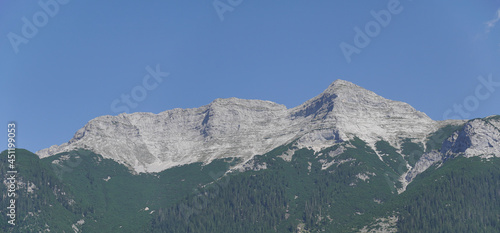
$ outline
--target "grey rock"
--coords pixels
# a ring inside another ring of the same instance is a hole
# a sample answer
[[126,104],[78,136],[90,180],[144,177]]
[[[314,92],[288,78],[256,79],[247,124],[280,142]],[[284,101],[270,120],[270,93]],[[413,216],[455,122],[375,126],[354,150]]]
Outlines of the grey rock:
[[468,157],[479,156],[485,158],[496,157],[500,157],[500,116],[491,116],[483,119],[476,119],[468,121],[461,130],[456,132],[444,142],[442,147],[441,152],[446,158],[452,157],[457,155],[461,155]]
[[[41,158],[81,148],[91,150],[105,158],[110,158],[128,166],[137,172],[158,172],[176,166],[197,162],[207,163],[219,158],[238,157],[247,162],[255,155],[264,154],[279,146],[296,140],[298,148],[309,148],[317,151],[335,144],[358,137],[372,147],[378,140],[385,140],[398,149],[404,138],[411,138],[415,141],[424,142],[429,134],[437,130],[444,123],[431,120],[426,114],[416,110],[406,103],[386,99],[354,84],[343,80],[336,80],[321,94],[299,106],[289,109],[282,105],[269,101],[232,98],[215,100],[210,104],[197,108],[168,110],[157,114],[140,112],[115,116],[108,115],[95,118],[75,133],[74,137],[66,143],[36,152]],[[483,144],[475,139],[471,139],[479,152]]]
[[442,154],[436,151],[432,151],[422,155],[413,168],[407,173],[405,178],[407,183],[409,183],[419,174],[423,172],[429,168],[431,166],[436,163],[440,161],[442,161]]

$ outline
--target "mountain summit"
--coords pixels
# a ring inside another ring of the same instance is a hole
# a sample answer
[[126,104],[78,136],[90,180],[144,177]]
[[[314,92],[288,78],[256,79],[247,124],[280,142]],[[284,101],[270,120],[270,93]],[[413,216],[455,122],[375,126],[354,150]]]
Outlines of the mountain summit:
[[408,104],[383,98],[371,91],[365,89],[350,82],[342,80],[335,80],[324,92],[301,105],[295,108],[291,109],[291,115],[303,117],[307,119],[309,125],[318,130],[333,127],[339,131],[340,137],[344,140],[351,139],[356,136],[372,145],[377,141],[383,139],[390,142],[396,146],[398,145],[398,138],[415,138],[423,141],[427,134],[436,129],[438,123],[432,120],[425,114],[416,110]]
[[424,145],[427,137],[445,124],[431,119],[425,114],[402,102],[387,99],[345,80],[336,80],[323,92],[317,96],[294,108],[288,109],[284,106],[270,101],[240,99],[236,98],[218,99],[207,105],[191,109],[174,109],[165,111],[158,114],[146,113],[121,114],[117,116],[108,115],[95,118],[78,131],[70,141],[59,146],[55,145],[37,152],[41,158],[81,148],[90,150],[128,166],[137,172],[158,172],[175,166],[197,162],[208,163],[217,158],[238,157],[246,161],[250,160],[254,155],[263,154],[281,145],[295,141],[299,147],[319,150],[340,142],[358,138],[366,142],[369,146],[374,147],[375,143],[382,140],[389,142],[394,148],[399,148],[405,138]]

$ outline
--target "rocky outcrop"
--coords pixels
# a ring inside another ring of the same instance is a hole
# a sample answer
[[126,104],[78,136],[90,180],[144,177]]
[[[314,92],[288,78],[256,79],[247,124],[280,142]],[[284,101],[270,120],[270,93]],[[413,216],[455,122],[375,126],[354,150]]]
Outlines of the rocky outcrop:
[[481,119],[476,119],[468,121],[461,130],[456,132],[444,142],[441,152],[446,158],[458,155],[462,155],[466,157],[479,156],[484,158],[495,157],[500,157],[500,116],[493,116]]
[[404,183],[408,184],[409,183],[419,174],[423,172],[429,168],[431,166],[437,162],[442,161],[442,154],[436,151],[432,151],[422,155],[418,161],[416,163],[414,167],[405,174],[405,179],[406,179]]

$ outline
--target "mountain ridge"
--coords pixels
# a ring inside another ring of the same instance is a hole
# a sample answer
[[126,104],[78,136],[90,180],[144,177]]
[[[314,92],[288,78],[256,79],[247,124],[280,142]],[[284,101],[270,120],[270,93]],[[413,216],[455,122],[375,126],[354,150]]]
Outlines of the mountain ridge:
[[208,163],[215,159],[231,157],[238,157],[246,161],[257,155],[266,153],[277,147],[296,140],[299,146],[317,151],[339,142],[351,140],[357,136],[374,149],[376,141],[385,140],[396,148],[400,147],[404,138],[411,138],[415,142],[424,144],[429,134],[447,124],[458,124],[462,121],[435,121],[406,103],[387,99],[348,81],[338,79],[332,83],[322,93],[298,106],[291,108],[271,101],[259,100],[248,100],[236,98],[216,99],[209,104],[196,108],[167,110],[158,114],[144,113],[120,114],[116,116],[105,115],[93,119],[75,133],[74,137],[66,143],[49,147],[35,153],[42,158],[80,148],[90,150],[128,166],[136,172],[158,172],[176,166],[197,162]]

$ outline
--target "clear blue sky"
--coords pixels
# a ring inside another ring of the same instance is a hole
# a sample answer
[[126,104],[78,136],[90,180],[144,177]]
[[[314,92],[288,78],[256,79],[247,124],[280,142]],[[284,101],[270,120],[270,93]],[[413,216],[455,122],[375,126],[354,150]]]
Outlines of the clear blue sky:
[[[468,103],[467,118],[483,117],[500,113],[500,86],[486,87],[476,78],[482,75],[486,81],[490,73],[493,81],[500,82],[500,42],[499,1],[427,1],[423,0],[379,1],[277,1],[262,0],[134,1],[68,1],[42,7],[35,0],[0,1],[0,85],[3,98],[0,105],[1,141],[2,148],[6,148],[6,130],[8,121],[17,121],[18,146],[33,151],[66,142],[91,119],[103,115],[117,115],[110,105],[116,99],[120,107],[126,106],[120,97],[135,92],[137,98],[146,90],[146,95],[130,112],[140,111],[157,113],[174,108],[193,108],[208,104],[214,99],[232,97],[270,100],[292,108],[322,92],[330,83],[339,78],[347,80],[373,91],[386,98],[407,102],[436,120],[441,120],[449,108],[451,118],[463,118],[453,109],[453,105]],[[351,54],[349,63],[340,46],[342,42],[355,47],[356,27],[365,35],[368,24],[370,42],[358,40],[358,53]],[[170,73],[154,89],[155,79],[146,79],[149,90],[144,89],[143,79],[148,73],[146,66],[155,69],[158,64],[161,71]],[[391,17],[390,22],[383,13],[379,24],[371,13],[376,12],[388,12]],[[214,6],[214,1],[219,8],[219,15]]]

